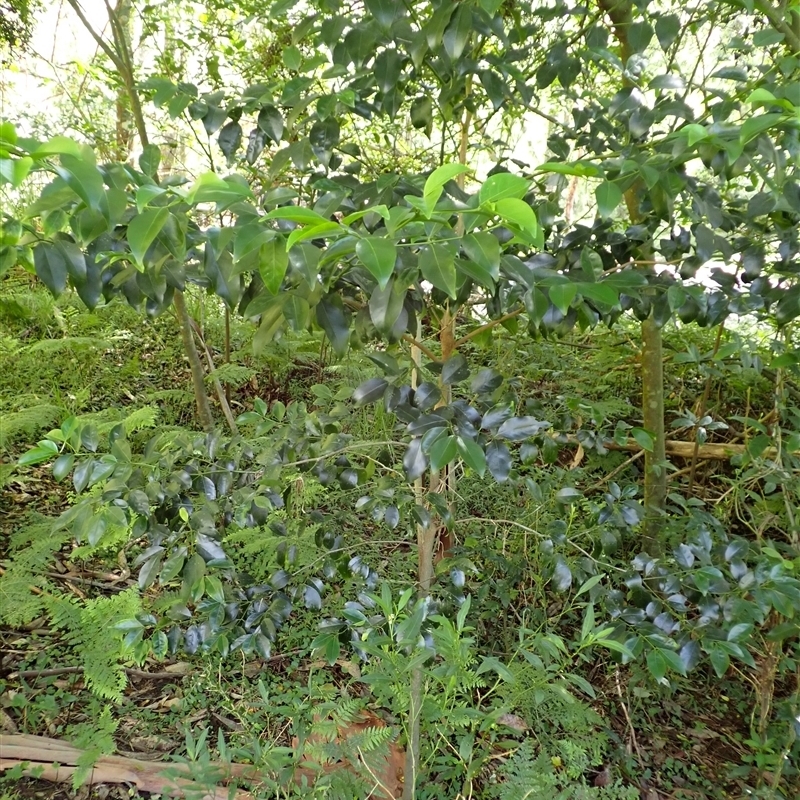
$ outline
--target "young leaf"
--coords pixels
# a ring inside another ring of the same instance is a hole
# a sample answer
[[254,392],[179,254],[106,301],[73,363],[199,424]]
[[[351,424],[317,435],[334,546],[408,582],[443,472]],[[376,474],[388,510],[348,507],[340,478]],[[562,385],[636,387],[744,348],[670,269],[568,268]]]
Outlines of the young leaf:
[[286,249],[280,239],[275,238],[262,243],[259,248],[258,271],[268,291],[273,295],[277,294],[283,282],[288,267],[289,259]]
[[471,171],[466,165],[455,163],[449,163],[441,166],[432,172],[426,181],[423,191],[423,201],[427,216],[430,217],[442,193],[445,184],[457,176]]
[[507,198],[515,198],[520,199],[524,197],[531,185],[529,180],[510,173],[498,173],[488,177],[481,188],[479,194],[479,200],[481,204],[492,202]]
[[495,203],[496,212],[503,220],[519,230],[527,242],[540,250],[544,243],[543,232],[532,208],[521,199],[513,198],[504,198]]
[[575,283],[568,282],[554,285],[549,288],[549,294],[550,300],[561,313],[565,315],[568,311],[571,304],[577,293],[577,287]]
[[363,264],[376,279],[380,288],[385,289],[393,273],[398,250],[394,242],[386,238],[372,234],[359,240],[355,247],[356,254]]
[[166,223],[169,213],[168,208],[154,208],[146,210],[132,219],[128,226],[127,233],[128,242],[135,262],[138,267],[143,267],[143,259],[148,249]]
[[85,202],[87,206],[97,211],[103,211],[103,201],[105,193],[102,174],[95,165],[70,155],[61,155],[61,165],[55,168],[58,173],[75,193]]

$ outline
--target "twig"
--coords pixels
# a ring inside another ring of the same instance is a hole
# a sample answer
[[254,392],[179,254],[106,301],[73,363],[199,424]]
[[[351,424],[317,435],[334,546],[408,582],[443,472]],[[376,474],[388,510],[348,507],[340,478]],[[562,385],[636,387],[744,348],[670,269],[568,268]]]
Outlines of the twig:
[[597,490],[610,481],[625,468],[644,455],[645,451],[641,449],[639,452],[635,453],[607,475],[585,491],[588,493]]
[[640,766],[644,766],[644,760],[636,736],[634,727],[629,713],[623,697],[618,668],[615,672],[615,680],[617,693],[619,697],[621,707],[627,723],[630,736],[631,743],[636,752]]

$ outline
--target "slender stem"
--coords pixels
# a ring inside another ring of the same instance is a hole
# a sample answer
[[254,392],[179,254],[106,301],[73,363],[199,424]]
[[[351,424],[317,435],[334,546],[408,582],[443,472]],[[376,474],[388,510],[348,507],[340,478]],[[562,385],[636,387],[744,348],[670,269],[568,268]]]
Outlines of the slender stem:
[[[700,443],[697,437],[697,424],[695,424],[694,429],[695,446],[690,467],[687,493],[690,497],[693,490]],[[710,370],[706,378],[703,394],[696,412],[696,419],[701,419],[705,414],[710,394],[712,379],[711,371]],[[724,324],[724,322],[719,325],[715,342],[712,354],[712,359],[717,353],[720,347]]]
[[189,361],[190,366],[199,422],[205,431],[213,430],[214,422],[209,401],[204,382],[204,370],[194,340],[192,330],[192,321],[187,311],[182,291],[175,290],[173,302],[178,318],[185,352]]

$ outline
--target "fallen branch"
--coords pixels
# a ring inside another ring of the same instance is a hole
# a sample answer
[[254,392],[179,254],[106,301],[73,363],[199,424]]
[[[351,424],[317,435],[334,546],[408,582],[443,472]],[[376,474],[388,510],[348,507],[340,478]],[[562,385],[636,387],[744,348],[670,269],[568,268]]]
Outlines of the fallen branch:
[[[665,444],[666,455],[687,459],[692,459],[696,452],[698,459],[709,459],[726,460],[736,455],[741,455],[747,453],[747,446],[729,443],[709,443],[700,445],[695,452],[696,444],[693,442],[687,442],[676,440],[667,440]],[[608,439],[602,443],[605,448],[611,450],[632,452],[637,453],[643,449],[640,444],[630,437],[622,445]],[[772,458],[778,457],[778,450],[774,448],[767,448],[761,453],[761,457]],[[568,436],[568,443],[574,445],[581,444],[576,436]]]
[[[190,765],[153,762],[119,756],[100,756],[88,773],[86,784],[110,783],[135,785],[140,791],[177,797],[199,797],[203,800],[252,800],[252,793],[218,786],[207,787],[189,777],[192,773]],[[24,775],[55,782],[71,782],[78,769],[78,761],[84,751],[67,743],[50,738],[26,735],[0,735],[0,772],[20,766]],[[258,778],[253,766],[214,764],[223,782],[235,778]]]

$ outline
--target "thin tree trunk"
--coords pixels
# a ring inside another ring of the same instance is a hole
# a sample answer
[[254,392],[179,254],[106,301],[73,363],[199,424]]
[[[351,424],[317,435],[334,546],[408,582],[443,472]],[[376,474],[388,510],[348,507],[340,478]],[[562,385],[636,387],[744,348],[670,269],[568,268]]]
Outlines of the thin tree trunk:
[[[150,143],[139,95],[136,89],[133,59],[130,45],[120,18],[115,11],[106,0],[106,8],[111,29],[113,45],[104,39],[94,28],[84,13],[78,0],[67,0],[84,26],[115,67],[126,89],[137,132],[143,147]],[[211,430],[213,426],[213,418],[209,399],[204,382],[204,373],[201,361],[193,339],[191,324],[181,290],[175,289],[173,303],[179,321],[185,352],[191,366],[193,386],[199,421],[204,430]]]
[[641,324],[642,340],[642,399],[644,428],[654,436],[653,450],[645,453],[645,476],[644,497],[645,517],[643,535],[643,543],[649,555],[657,555],[661,548],[660,533],[662,527],[667,491],[667,481],[664,415],[664,398],[662,334],[652,315]]
[[194,340],[191,320],[187,310],[182,292],[175,290],[173,301],[181,332],[185,353],[189,361],[191,372],[197,410],[198,420],[205,431],[212,431],[214,423],[209,400],[204,381],[204,370]]
[[[662,349],[662,332],[656,323],[651,312],[650,316],[641,325],[642,348],[643,422],[645,429],[654,436],[653,450],[645,453],[644,503],[646,516],[643,531],[643,543],[650,555],[658,555],[661,549],[660,532],[663,522],[667,489],[664,417],[664,395]],[[609,29],[619,44],[619,54],[623,64],[627,63],[633,52],[628,39],[628,33],[633,17],[631,0],[598,0],[598,6],[607,16],[611,23]],[[638,195],[642,183],[638,181],[625,192],[625,201],[631,222],[635,224],[641,220],[641,211]],[[624,85],[630,85],[629,81],[623,80]],[[647,242],[643,248],[650,249]]]

